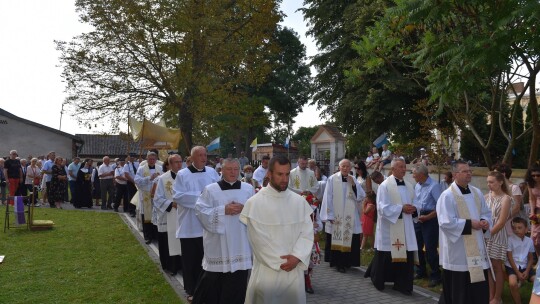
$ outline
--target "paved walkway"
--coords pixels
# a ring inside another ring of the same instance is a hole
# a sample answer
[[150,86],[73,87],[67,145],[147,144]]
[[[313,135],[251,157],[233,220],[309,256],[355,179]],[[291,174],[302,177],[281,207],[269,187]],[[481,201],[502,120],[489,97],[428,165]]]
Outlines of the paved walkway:
[[[417,304],[426,303],[436,303],[438,299],[438,295],[428,290],[415,286],[414,291],[412,296],[406,296],[393,290],[391,284],[388,284],[386,289],[381,292],[375,289],[370,280],[363,277],[365,268],[353,268],[348,270],[346,274],[337,272],[334,268],[330,268],[328,263],[323,262],[315,268],[312,278],[312,283],[316,294],[307,294],[307,304],[326,304],[337,303],[341,304],[374,303],[395,303],[404,304],[413,303]],[[126,223],[144,248],[146,248],[150,257],[154,262],[159,265],[159,255],[156,241],[149,245],[145,245],[142,233],[136,227],[135,219],[124,213],[119,213],[119,215]],[[173,277],[163,271],[164,278],[168,281],[185,304],[186,295],[183,289],[183,280],[181,273]],[[97,209],[95,206],[92,210],[102,212],[114,212]],[[65,204],[64,208],[68,209],[72,209],[71,205]],[[91,210],[83,208],[82,211]]]

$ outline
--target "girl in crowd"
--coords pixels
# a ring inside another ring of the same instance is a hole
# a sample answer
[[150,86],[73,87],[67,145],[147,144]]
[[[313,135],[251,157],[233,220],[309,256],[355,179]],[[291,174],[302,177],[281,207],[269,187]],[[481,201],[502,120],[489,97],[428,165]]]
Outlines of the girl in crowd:
[[505,176],[501,173],[494,170],[488,174],[487,181],[487,185],[490,191],[485,197],[487,206],[491,209],[492,213],[493,226],[490,231],[491,237],[486,240],[487,250],[495,275],[495,282],[490,274],[489,276],[490,304],[500,304],[504,283],[503,264],[507,255],[508,240],[505,225],[510,216],[511,208],[511,198],[509,190],[506,184]]
[[244,175],[244,177],[240,180],[243,182],[245,182],[252,185],[255,190],[256,191],[257,191],[261,188],[257,180],[253,179],[253,167],[250,165],[245,165],[243,169]]
[[376,194],[372,191],[366,191],[366,197],[363,204],[363,213],[361,217],[363,236],[360,248],[365,250],[368,242],[372,247],[374,244],[373,238],[374,236],[374,227],[376,215]]

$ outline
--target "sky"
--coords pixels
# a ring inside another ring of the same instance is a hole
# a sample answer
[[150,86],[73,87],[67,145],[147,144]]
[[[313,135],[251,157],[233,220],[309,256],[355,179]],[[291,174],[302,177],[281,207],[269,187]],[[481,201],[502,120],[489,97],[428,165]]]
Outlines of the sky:
[[[87,134],[96,133],[95,129],[89,130],[77,124],[76,120],[67,113],[61,114],[63,102],[66,96],[64,91],[65,86],[62,81],[58,58],[60,54],[55,47],[54,40],[69,41],[75,36],[89,30],[88,26],[79,22],[75,7],[75,0],[0,0],[0,39],[2,47],[0,47],[0,108],[18,116],[52,128],[58,129],[71,134]],[[312,56],[316,54],[317,49],[312,37],[306,37],[305,32],[307,28],[301,13],[295,11],[302,6],[303,0],[285,0],[281,8],[287,16],[282,25],[286,26],[295,30],[306,47],[307,55]],[[296,124],[292,127],[295,131],[302,126],[313,126],[320,123],[319,112],[315,106],[305,106],[302,112],[296,119]],[[97,129],[103,132],[107,130],[106,126]]]

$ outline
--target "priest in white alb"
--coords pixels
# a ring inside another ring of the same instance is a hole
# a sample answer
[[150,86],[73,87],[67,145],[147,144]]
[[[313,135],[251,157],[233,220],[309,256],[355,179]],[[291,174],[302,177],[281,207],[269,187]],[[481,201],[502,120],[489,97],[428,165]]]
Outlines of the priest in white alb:
[[197,282],[202,271],[202,261],[204,253],[203,244],[203,228],[199,220],[196,215],[195,204],[206,186],[220,180],[220,177],[214,169],[206,165],[207,161],[207,155],[206,148],[202,146],[194,146],[191,151],[191,165],[179,171],[173,186],[173,199],[177,204],[178,217],[177,218],[178,228],[175,236],[180,239],[182,255],[182,268],[184,284],[184,288],[188,296],[188,302],[192,300]]
[[245,203],[254,193],[254,188],[249,184],[241,182],[237,179],[240,172],[240,165],[238,159],[226,158],[222,164],[222,175],[223,179],[206,187],[195,205],[196,214],[204,228],[203,238],[204,254],[202,265],[203,271],[196,288],[192,303],[221,304],[244,304],[248,278],[248,270],[252,268],[252,254],[247,235],[247,227],[239,221],[239,215]]
[[327,240],[327,244],[331,249],[330,266],[335,267],[340,272],[346,272],[347,268],[360,266],[360,236],[362,232],[361,221],[362,205],[362,201],[365,197],[365,192],[358,182],[350,173],[352,166],[350,160],[344,159],[339,162],[339,171],[328,178],[322,203],[320,215],[323,222],[326,222]]
[[157,181],[157,177],[163,174],[162,167],[156,163],[157,159],[157,155],[154,151],[147,154],[146,164],[138,167],[135,177],[134,176],[135,183],[138,189],[139,201],[138,209],[140,214],[143,228],[143,232],[146,244],[150,244],[155,236],[157,230],[155,226],[152,222],[153,211],[152,200],[153,191]]
[[269,184],[247,201],[240,215],[240,220],[247,225],[248,235],[254,258],[254,263],[247,290],[245,303],[273,303],[277,304],[286,303],[306,303],[306,295],[304,285],[304,271],[308,269],[314,238],[312,220],[310,216],[312,212],[311,208],[302,197],[287,189],[288,185],[291,165],[289,160],[284,156],[274,156],[269,163]]
[[153,207],[157,218],[158,240],[159,257],[163,269],[172,275],[176,275],[181,266],[181,254],[180,241],[176,238],[177,222],[177,213],[176,211],[177,205],[173,200],[173,186],[176,176],[182,165],[182,157],[176,153],[168,157],[167,162],[169,170],[163,174],[158,178],[156,191],[154,196]]
[[303,195],[314,195],[318,192],[319,184],[315,176],[315,174],[312,170],[308,168],[308,159],[304,156],[300,156],[298,159],[298,166],[292,170],[291,170],[289,178],[289,189],[298,194]]
[[377,211],[378,215],[375,239],[375,255],[364,276],[370,277],[375,287],[379,290],[384,290],[384,282],[394,282],[393,289],[410,296],[413,290],[414,268],[414,263],[418,248],[413,221],[417,220],[420,207],[418,203],[413,201],[414,195],[413,183],[405,182],[406,165],[404,160],[396,158],[391,163],[392,174],[379,186],[377,193]]
[[457,161],[452,166],[454,181],[440,196],[436,208],[439,225],[439,247],[440,263],[443,269],[442,275],[443,289],[438,303],[453,304],[484,303],[489,302],[488,270],[490,266],[486,251],[484,240],[485,231],[489,232],[492,214],[486,203],[483,195],[479,189],[470,185],[472,172],[468,164],[462,161]]

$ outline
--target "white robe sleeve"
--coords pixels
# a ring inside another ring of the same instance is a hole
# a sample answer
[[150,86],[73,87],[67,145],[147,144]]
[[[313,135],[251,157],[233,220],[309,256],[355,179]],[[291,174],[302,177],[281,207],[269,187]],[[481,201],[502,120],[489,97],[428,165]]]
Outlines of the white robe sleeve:
[[333,178],[335,177],[330,177],[327,181],[323,198],[320,215],[321,216],[321,220],[325,222],[328,221],[334,220],[333,196]]
[[450,191],[445,191],[440,196],[436,206],[437,216],[440,229],[442,233],[444,233],[450,242],[455,243],[459,240],[461,236],[466,223],[466,219],[459,218],[457,207],[452,194]]
[[166,214],[167,210],[173,202],[172,201],[167,199],[167,197],[165,193],[165,188],[163,180],[160,178],[157,182],[157,186],[156,191],[154,197],[154,208],[156,208],[161,212]]
[[189,190],[189,181],[185,181],[186,177],[185,175],[181,175],[177,175],[173,189],[174,195],[173,193],[173,198],[175,202],[185,208],[194,209],[197,201],[202,192],[199,191]]
[[212,192],[209,187],[205,187],[202,194],[198,199],[195,205],[196,214],[204,229],[212,233],[221,234],[225,234],[225,206],[221,205],[216,206],[215,202],[218,201],[213,197]]
[[[301,263],[296,266],[303,270],[307,270],[309,266],[310,262],[311,253],[313,245],[314,240],[313,225],[310,214],[307,214],[304,221],[300,234],[297,241],[294,246],[291,254],[299,259]],[[309,209],[310,207],[306,205]]]
[[390,195],[388,192],[386,183],[383,182],[379,187],[377,194],[377,211],[380,216],[394,224],[396,223],[398,219],[402,212],[403,207],[404,206],[392,203]]
[[139,167],[136,174],[134,178],[135,184],[140,188],[148,188],[151,183],[150,178],[150,176],[145,177],[143,176],[144,172],[144,168]]

